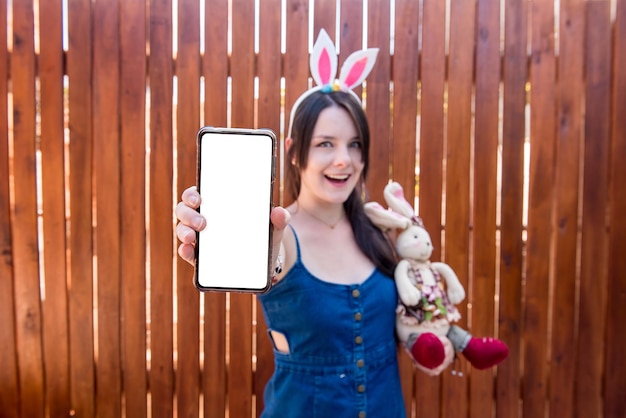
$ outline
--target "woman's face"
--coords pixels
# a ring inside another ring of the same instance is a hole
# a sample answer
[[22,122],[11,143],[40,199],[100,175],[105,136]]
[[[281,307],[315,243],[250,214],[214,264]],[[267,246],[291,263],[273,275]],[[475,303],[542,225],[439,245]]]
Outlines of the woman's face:
[[344,203],[360,180],[364,165],[362,153],[362,141],[359,137],[353,121],[347,111],[337,106],[331,106],[321,112],[316,123],[311,140],[308,157],[307,166],[301,170],[301,184],[300,195],[307,193],[317,200],[332,203]]

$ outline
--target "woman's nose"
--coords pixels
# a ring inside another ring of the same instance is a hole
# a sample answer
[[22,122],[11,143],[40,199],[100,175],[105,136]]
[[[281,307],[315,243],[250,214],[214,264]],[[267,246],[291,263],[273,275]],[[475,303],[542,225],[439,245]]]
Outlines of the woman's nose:
[[344,146],[338,146],[337,148],[336,146],[336,151],[334,157],[334,163],[337,165],[345,165],[349,164],[350,160],[350,155],[348,147]]

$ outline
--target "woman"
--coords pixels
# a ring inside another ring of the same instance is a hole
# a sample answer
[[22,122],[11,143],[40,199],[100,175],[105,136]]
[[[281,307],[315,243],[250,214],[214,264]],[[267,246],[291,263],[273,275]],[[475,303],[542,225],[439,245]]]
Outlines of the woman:
[[[364,111],[350,94],[341,91],[329,93],[318,91],[305,98],[296,111],[291,138],[286,138],[287,160],[287,189],[296,201],[285,209],[278,207],[272,211],[276,247],[280,246],[281,268],[269,293],[259,296],[275,351],[275,371],[265,390],[265,410],[261,417],[299,416],[308,417],[405,417],[397,364],[394,329],[397,298],[392,276],[395,260],[391,244],[381,232],[365,217],[361,195],[368,164],[369,131]],[[176,212],[179,219],[178,236],[182,243],[179,250],[181,256],[192,263],[195,231],[188,227],[197,219],[196,229],[201,229],[205,222],[194,209],[199,204],[200,196],[192,188],[186,190]]]
[[[319,88],[307,91],[294,105],[288,138],[285,142],[287,167],[286,175],[287,191],[295,202],[286,208],[275,207],[270,215],[274,230],[274,254],[279,254],[276,260],[277,273],[270,291],[259,297],[274,348],[275,370],[265,389],[263,418],[280,417],[371,417],[404,418],[405,412],[399,376],[395,334],[395,310],[398,300],[392,276],[396,262],[392,244],[384,234],[366,218],[363,208],[363,187],[369,163],[369,130],[366,116],[359,101],[351,91]],[[206,222],[194,209],[199,205],[200,197],[193,187],[183,192],[183,200],[176,209],[180,256],[193,264],[195,231],[203,228]],[[446,360],[438,369],[426,371],[436,375],[449,364],[453,355],[448,343]]]

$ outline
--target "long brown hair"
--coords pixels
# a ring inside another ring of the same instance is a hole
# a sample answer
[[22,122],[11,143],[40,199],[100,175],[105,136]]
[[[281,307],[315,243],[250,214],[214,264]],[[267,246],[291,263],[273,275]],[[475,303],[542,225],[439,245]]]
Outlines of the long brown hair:
[[314,129],[321,112],[328,107],[337,106],[347,111],[354,123],[358,136],[361,140],[363,167],[361,182],[352,192],[344,204],[346,215],[350,222],[357,244],[363,253],[387,276],[392,277],[396,262],[395,252],[390,241],[366,216],[363,207],[364,186],[369,164],[370,133],[367,118],[360,104],[349,93],[338,91],[328,93],[320,91],[311,94],[299,105],[294,116],[292,130],[292,144],[286,155],[286,190],[290,197],[295,200],[299,195],[301,184],[300,169],[307,168],[308,156]]

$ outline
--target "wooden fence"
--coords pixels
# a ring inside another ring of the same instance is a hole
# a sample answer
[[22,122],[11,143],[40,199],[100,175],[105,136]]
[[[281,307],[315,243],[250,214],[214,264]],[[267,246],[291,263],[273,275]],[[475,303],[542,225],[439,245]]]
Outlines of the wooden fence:
[[383,187],[392,177],[419,197],[419,210],[438,250],[432,257],[452,264],[469,293],[461,324],[478,336],[496,335],[508,343],[511,356],[495,370],[475,371],[462,359],[437,379],[416,371],[401,352],[403,388],[410,417],[626,417],[626,332],[626,196],[621,185],[626,173],[626,0],[368,0],[285,0],[217,0],[0,0],[0,45],[0,80],[0,133],[0,417],[254,417],[261,413],[263,387],[273,368],[272,356],[257,300],[245,294],[199,294],[192,285],[192,268],[177,258],[173,210],[182,190],[195,182],[195,133],[201,125],[271,128],[284,135],[284,114],[308,83],[308,48],[314,35],[324,26],[340,47],[340,61],[364,44],[381,48],[377,64],[362,90],[374,137],[369,185],[372,199],[380,201]]

